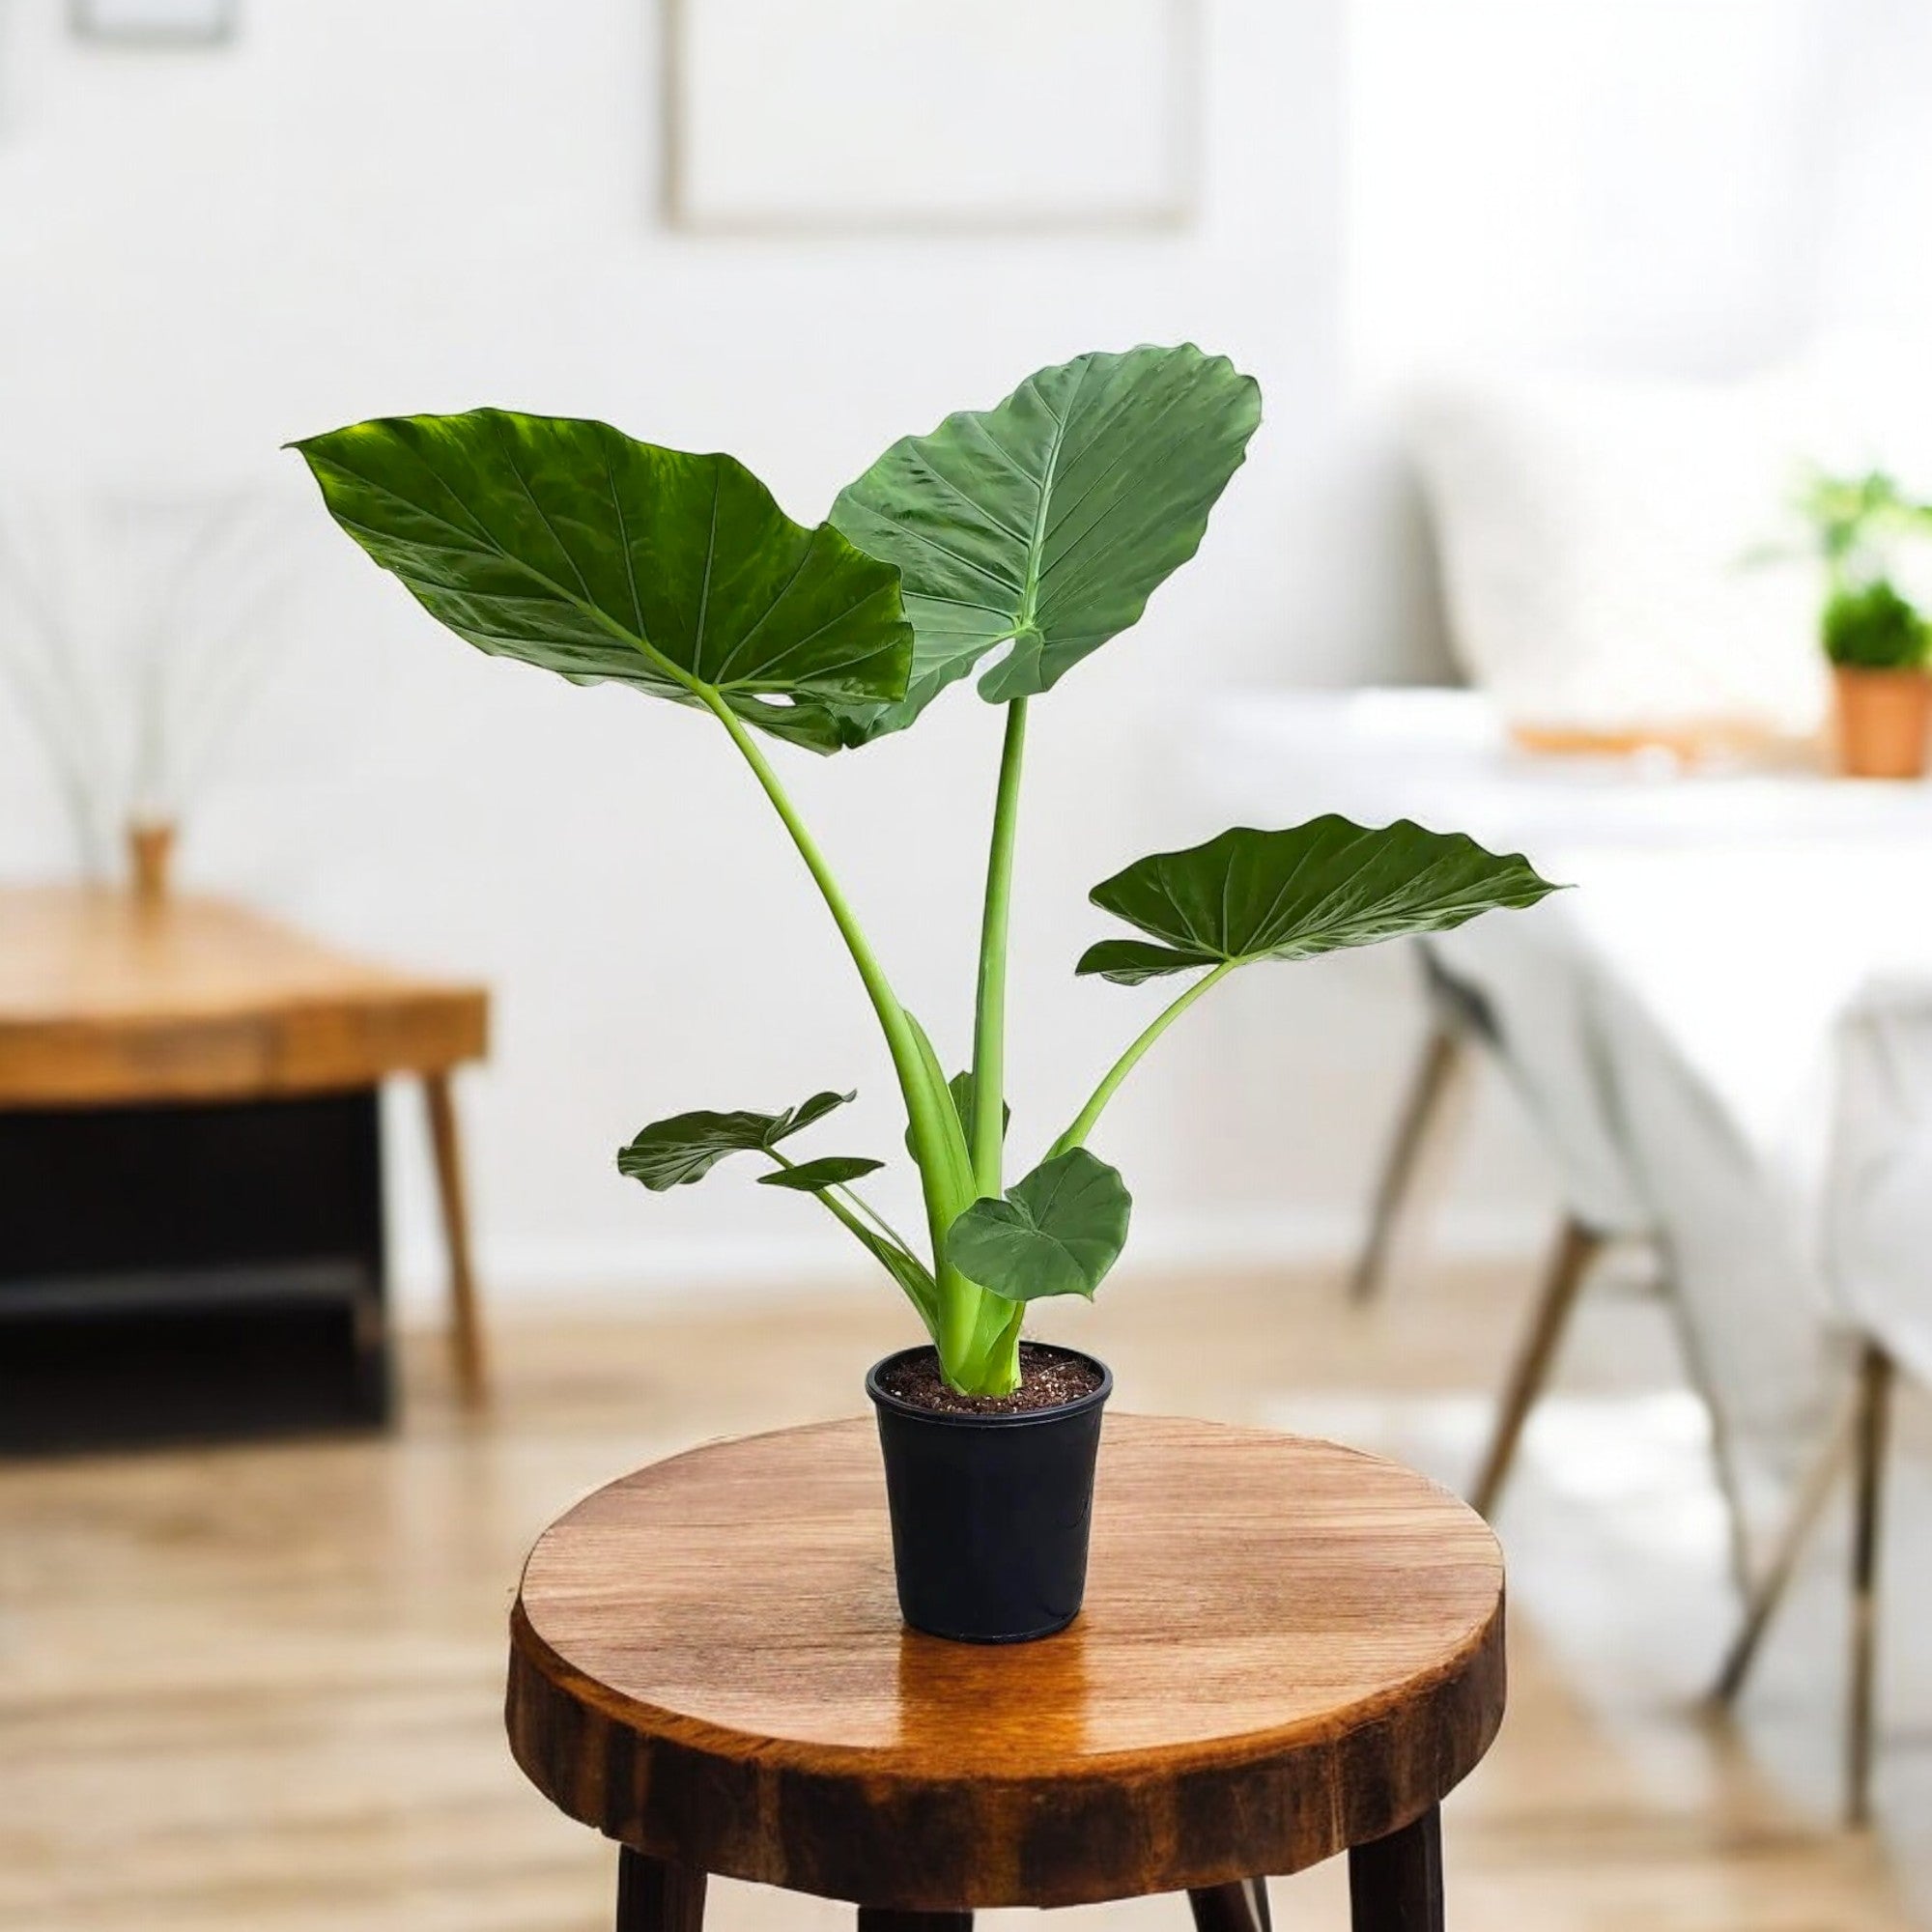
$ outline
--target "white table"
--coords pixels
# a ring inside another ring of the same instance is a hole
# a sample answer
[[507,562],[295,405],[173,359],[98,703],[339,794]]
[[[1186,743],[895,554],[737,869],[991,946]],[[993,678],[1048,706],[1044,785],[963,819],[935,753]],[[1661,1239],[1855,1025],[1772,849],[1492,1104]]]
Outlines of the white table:
[[[1793,1483],[1828,1424],[1842,1371],[1831,1338],[1845,1313],[1912,1326],[1932,1360],[1932,1302],[1918,1259],[1932,1249],[1932,1187],[1917,1183],[1932,1170],[1932,1045],[1876,1063],[1874,1009],[1932,1012],[1932,786],[1842,781],[1804,765],[1681,774],[1669,759],[1548,758],[1516,751],[1485,698],[1469,692],[1415,689],[1340,693],[1234,693],[1208,703],[1190,739],[1191,786],[1234,820],[1280,826],[1333,810],[1372,825],[1402,816],[1526,853],[1545,874],[1577,886],[1526,914],[1497,915],[1429,942],[1442,967],[1482,993],[1499,1022],[1502,1056],[1555,1153],[1573,1211],[1593,1228],[1648,1235],[1662,1245],[1727,1457],[1747,1544],[1784,1518]],[[1918,1153],[1895,1152],[1889,1119],[1920,1123]],[[1928,1085],[1900,1099],[1892,1074],[1910,1061]],[[1865,1030],[1862,1059],[1845,1049],[1846,1028]]]

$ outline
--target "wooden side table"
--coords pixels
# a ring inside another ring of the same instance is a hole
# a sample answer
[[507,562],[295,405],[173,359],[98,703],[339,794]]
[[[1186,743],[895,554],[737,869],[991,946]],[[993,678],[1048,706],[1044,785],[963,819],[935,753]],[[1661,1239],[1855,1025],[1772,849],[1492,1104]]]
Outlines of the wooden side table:
[[450,1271],[453,1356],[461,1393],[473,1406],[485,1396],[485,1364],[450,1073],[487,1049],[488,995],[482,987],[406,975],[340,954],[269,920],[216,899],[184,895],[150,903],[105,889],[49,887],[0,890],[0,1110],[105,1108],[177,1102],[242,1103],[373,1089],[389,1076],[409,1074],[423,1081]]
[[617,1932],[697,1932],[708,1872],[856,1902],[865,1932],[963,1932],[973,1907],[1063,1905],[1185,1889],[1202,1932],[1256,1932],[1268,1924],[1264,1880],[1349,1851],[1355,1932],[1435,1932],[1443,1922],[1438,1802],[1484,1755],[1504,1711],[1503,1575],[1494,1538],[1466,1506],[1401,1466],[1322,1442],[1185,1420],[1110,1416],[1103,1441],[1087,1608],[1065,1634],[1009,1649],[956,1645],[904,1630],[895,1609],[879,1451],[870,1420],[835,1423],[711,1445],[640,1470],[596,1492],[547,1530],[529,1557],[513,1615],[506,1723],[517,1762],[554,1804],[620,1842]]

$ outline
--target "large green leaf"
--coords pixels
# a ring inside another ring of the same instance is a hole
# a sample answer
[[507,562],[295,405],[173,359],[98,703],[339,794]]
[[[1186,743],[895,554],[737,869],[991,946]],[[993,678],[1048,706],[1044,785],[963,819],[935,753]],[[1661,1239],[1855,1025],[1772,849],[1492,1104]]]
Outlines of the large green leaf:
[[1119,1172],[1080,1147],[1045,1161],[997,1200],[982,1198],[962,1213],[948,1232],[946,1259],[971,1281],[1006,1299],[1017,1302],[1068,1293],[1091,1297],[1125,1244],[1132,1200]]
[[981,695],[996,702],[1047,691],[1080,660],[1138,620],[1151,592],[1197,551],[1214,503],[1238,465],[1260,418],[1260,389],[1227,360],[1186,346],[1088,355],[1037,372],[993,411],[951,415],[933,434],[899,440],[837,498],[831,521],[862,550],[899,567],[916,638],[911,682],[902,702],[854,716],[854,732],[869,737],[906,725],[941,691],[1005,639],[1014,648],[981,682]]
[[552,669],[579,683],[613,679],[686,704],[699,702],[692,681],[715,690],[739,716],[781,737],[825,751],[857,739],[842,707],[895,701],[906,689],[913,645],[895,569],[861,553],[828,524],[810,529],[787,519],[758,478],[729,456],[685,454],[634,440],[604,423],[484,409],[461,414],[373,419],[297,442],[337,522],[440,621],[478,648]]
[[1227,962],[1301,958],[1398,937],[1451,928],[1493,908],[1531,906],[1556,888],[1539,876],[1521,855],[1494,855],[1463,835],[1434,833],[1405,819],[1381,828],[1364,828],[1335,814],[1271,833],[1237,827],[1189,850],[1147,856],[1093,889],[1092,901],[1163,943],[1107,940],[1089,948],[1075,970],[1123,983]]
[[855,1097],[827,1091],[819,1093],[783,1113],[694,1111],[658,1122],[643,1128],[617,1155],[618,1171],[655,1192],[698,1180],[728,1154],[739,1151],[768,1151]]

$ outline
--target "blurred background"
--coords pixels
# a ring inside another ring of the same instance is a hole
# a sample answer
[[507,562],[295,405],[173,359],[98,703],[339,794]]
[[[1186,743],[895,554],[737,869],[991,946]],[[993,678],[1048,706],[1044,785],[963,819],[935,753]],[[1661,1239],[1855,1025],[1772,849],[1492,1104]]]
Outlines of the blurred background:
[[[1195,561],[1036,719],[1014,916],[1014,1132],[1048,1133],[1157,999],[1072,980],[1095,882],[1142,852],[1330,810],[1468,830],[1586,888],[1497,935],[1244,975],[1165,1043],[1108,1131],[1139,1202],[1132,1257],[1098,1306],[1047,1321],[1115,1361],[1126,1404],[1308,1428],[1406,1456],[1501,1509],[1522,1630],[1517,1713],[1455,1839],[1472,1922],[1859,1928],[1932,1918],[1932,1651],[1910,1613],[1932,1546],[1916,1402],[1932,1104],[1932,815],[1923,794],[1932,312],[1932,12],[1906,0],[0,0],[0,1350],[14,1350],[0,1505],[0,1919],[22,1928],[604,1923],[603,1855],[519,1783],[495,1731],[502,1611],[521,1549],[582,1489],[689,1439],[855,1408],[864,1364],[905,1324],[804,1211],[725,1183],[645,1200],[611,1157],[645,1120],[858,1086],[861,1137],[896,1144],[892,1088],[864,1001],[777,824],[704,719],[477,659],[331,530],[287,440],[370,415],[496,406],[603,418],[646,440],[739,455],[808,523],[888,444],[1085,350],[1193,339],[1260,379],[1266,419]],[[783,769],[905,997],[963,1059],[998,720],[961,686],[911,738]],[[1884,1573],[1844,1583],[1848,1442],[1898,1382]],[[1874,1757],[1847,1729],[1845,1634],[1859,1590],[1880,1608]],[[1700,1702],[1769,1578],[1767,1656],[1731,1719]],[[240,1341],[209,1312],[222,1298],[307,1322]],[[726,1893],[724,1922],[810,1918],[810,1904]],[[213,1190],[127,1207],[149,1162]],[[280,1035],[292,1004],[336,1013],[328,1044]]]

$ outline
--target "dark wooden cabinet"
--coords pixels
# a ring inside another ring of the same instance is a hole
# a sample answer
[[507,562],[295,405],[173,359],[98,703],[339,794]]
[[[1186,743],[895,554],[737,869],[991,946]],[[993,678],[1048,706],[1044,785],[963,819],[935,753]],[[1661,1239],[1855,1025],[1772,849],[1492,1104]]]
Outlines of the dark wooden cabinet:
[[379,1088],[393,1077],[420,1083],[449,1264],[452,1379],[463,1402],[479,1406],[487,1388],[452,1073],[486,1051],[489,1001],[482,986],[408,975],[344,954],[238,905],[195,896],[144,898],[99,888],[0,889],[0,1449],[95,1446],[383,1422],[391,1402],[385,1338]]
[[384,1423],[389,1412],[379,1109],[375,1089],[284,1100],[0,1112],[0,1450],[97,1447]]

